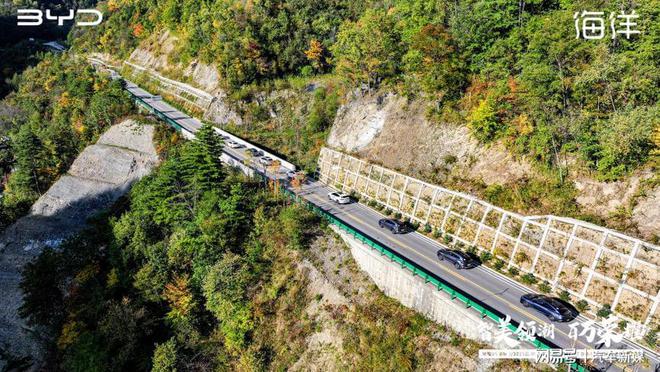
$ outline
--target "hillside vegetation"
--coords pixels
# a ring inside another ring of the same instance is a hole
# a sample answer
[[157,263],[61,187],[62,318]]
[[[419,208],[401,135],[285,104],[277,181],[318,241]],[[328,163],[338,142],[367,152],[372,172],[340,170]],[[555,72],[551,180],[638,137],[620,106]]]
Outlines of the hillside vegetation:
[[1,134],[9,139],[0,149],[0,165],[2,172],[8,176],[0,206],[0,228],[4,228],[27,211],[30,206],[61,174],[65,173],[79,152],[97,139],[99,135],[119,118],[131,113],[132,105],[120,82],[96,74],[91,66],[84,61],[68,55],[56,55],[48,54],[34,67],[29,68],[16,78],[16,89],[0,103],[0,107],[5,106],[6,116],[0,109],[0,121],[6,122]]
[[[221,0],[206,3],[192,0],[133,1],[111,0],[101,6],[111,14],[105,24],[71,40],[79,51],[105,51],[118,58],[126,57],[143,40],[168,30],[178,37],[177,52],[171,54],[172,62],[188,62],[194,59],[216,66],[228,91],[240,91],[250,84],[269,86],[269,82],[286,77],[330,73],[352,87],[393,89],[408,96],[427,99],[437,120],[456,122],[469,126],[474,136],[483,142],[503,140],[513,152],[523,155],[554,171],[561,179],[574,158],[579,158],[604,180],[618,179],[648,161],[658,146],[659,109],[657,100],[660,81],[659,25],[656,21],[660,5],[657,0],[646,0],[629,3],[593,1],[496,1],[474,0],[456,2],[430,1],[355,2],[351,1],[313,2],[299,0],[242,2]],[[576,39],[573,15],[575,11],[587,10],[617,12],[634,10],[640,15],[637,28],[641,33],[628,40],[622,36],[612,39],[609,34],[601,40]]]

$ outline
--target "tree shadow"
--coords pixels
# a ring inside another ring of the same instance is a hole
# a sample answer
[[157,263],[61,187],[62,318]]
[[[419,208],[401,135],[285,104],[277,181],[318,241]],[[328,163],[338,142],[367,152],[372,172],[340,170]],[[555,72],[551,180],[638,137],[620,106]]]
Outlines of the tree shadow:
[[0,307],[0,363],[5,362],[7,366],[18,366],[22,369],[42,367],[46,356],[46,350],[44,341],[48,341],[48,331],[43,327],[34,327],[25,319],[19,316],[24,294],[21,288],[23,277],[23,268],[47,249],[56,249],[64,242],[86,229],[91,221],[99,218],[114,206],[127,193],[138,178],[116,185],[99,183],[99,188],[88,190],[73,200],[62,202],[61,206],[56,205],[57,199],[50,194],[51,190],[57,191],[62,177],[34,204],[28,215],[22,217],[0,234],[0,296],[3,300]]

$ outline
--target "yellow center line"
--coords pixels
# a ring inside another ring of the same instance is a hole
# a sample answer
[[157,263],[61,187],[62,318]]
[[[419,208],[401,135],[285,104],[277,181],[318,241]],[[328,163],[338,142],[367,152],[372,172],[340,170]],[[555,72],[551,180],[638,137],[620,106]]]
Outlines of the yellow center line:
[[[448,269],[428,257],[423,255],[418,256],[440,268],[445,272],[463,281],[467,281],[469,280]],[[506,306],[515,311],[530,318],[535,320],[540,324],[547,323],[534,315],[523,309],[513,307],[509,302],[503,302]],[[363,220],[348,213],[344,213],[347,217],[359,223],[376,232],[382,232]],[[402,247],[412,252],[417,253],[417,250],[405,243],[393,235],[390,239]],[[477,283],[471,282],[469,283],[494,296],[498,296],[495,292],[483,287]],[[315,194],[308,194],[309,198],[313,198],[323,203],[326,203],[322,198]],[[569,338],[569,335],[561,329],[555,328],[555,331]],[[586,347],[590,346],[577,339],[577,343],[585,346]]]

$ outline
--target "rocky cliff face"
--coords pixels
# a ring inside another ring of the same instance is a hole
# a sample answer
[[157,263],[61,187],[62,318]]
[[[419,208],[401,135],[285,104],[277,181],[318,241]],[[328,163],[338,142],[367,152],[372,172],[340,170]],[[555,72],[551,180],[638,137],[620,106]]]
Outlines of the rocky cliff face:
[[521,179],[532,171],[529,164],[515,159],[503,149],[498,146],[483,146],[473,139],[465,126],[432,123],[425,117],[426,107],[422,102],[407,102],[404,98],[391,94],[384,95],[370,95],[354,97],[345,105],[340,108],[328,139],[329,145],[403,172],[412,176],[418,176],[451,168],[461,169],[462,175],[477,179],[482,179],[487,183],[503,183]]
[[172,76],[182,76],[189,81],[191,85],[204,91],[213,96],[211,104],[205,102],[200,106],[204,107],[204,118],[211,121],[221,124],[232,122],[236,124],[241,124],[242,120],[238,114],[229,106],[226,100],[227,94],[221,87],[221,78],[217,69],[213,66],[194,60],[187,65],[169,63],[169,57],[175,53],[177,39],[167,31],[154,39],[146,41],[131,53],[128,62],[142,67],[148,70]]
[[[510,185],[520,180],[538,176],[531,164],[522,159],[515,159],[501,144],[485,145],[476,142],[465,125],[441,124],[429,121],[426,117],[426,105],[422,102],[407,102],[404,98],[391,94],[374,94],[352,97],[340,108],[328,139],[330,146],[359,156],[415,177],[442,184],[446,180],[454,177],[479,181],[487,185],[496,184]],[[628,209],[627,223],[618,223],[614,228],[624,228],[629,232],[651,241],[660,233],[660,187],[649,187],[643,183],[654,176],[653,171],[641,170],[621,181],[615,182],[600,182],[587,175],[574,174],[572,180],[578,193],[576,200],[582,212],[599,216],[607,220],[623,209]]]
[[193,61],[186,66],[170,63],[169,59],[175,52],[178,39],[167,31],[153,39],[147,40],[131,53],[128,61],[139,65],[166,74],[182,75],[191,80],[198,87],[212,94],[220,89],[220,77],[216,68],[196,61]]
[[[0,299],[0,356],[7,355],[13,358],[29,357],[39,361],[43,353],[34,333],[18,315],[18,310],[22,302],[22,293],[19,287],[22,267],[45,249],[54,249],[65,239],[83,229],[88,218],[110,206],[129,189],[133,182],[146,175],[158,162],[158,157],[152,141],[153,127],[126,121],[111,128],[93,145],[86,148],[73,163],[67,174],[61,177],[32,207],[30,213],[5,230],[0,237]],[[7,362],[0,359],[0,369]]]

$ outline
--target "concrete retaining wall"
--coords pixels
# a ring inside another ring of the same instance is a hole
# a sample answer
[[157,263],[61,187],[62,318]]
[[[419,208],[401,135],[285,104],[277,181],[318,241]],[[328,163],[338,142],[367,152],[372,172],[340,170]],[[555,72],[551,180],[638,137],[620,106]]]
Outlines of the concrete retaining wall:
[[[382,291],[388,296],[398,300],[405,306],[414,309],[428,318],[440,324],[446,325],[464,337],[480,341],[480,328],[491,320],[482,320],[480,315],[473,310],[467,309],[459,301],[451,300],[450,296],[431,285],[419,277],[413,276],[411,272],[393,263],[373,249],[360,242],[352,236],[335,226],[330,227],[338,233],[350,248],[353,257],[360,268],[365,271],[378,287]],[[505,348],[506,344],[502,342],[491,346]]]

